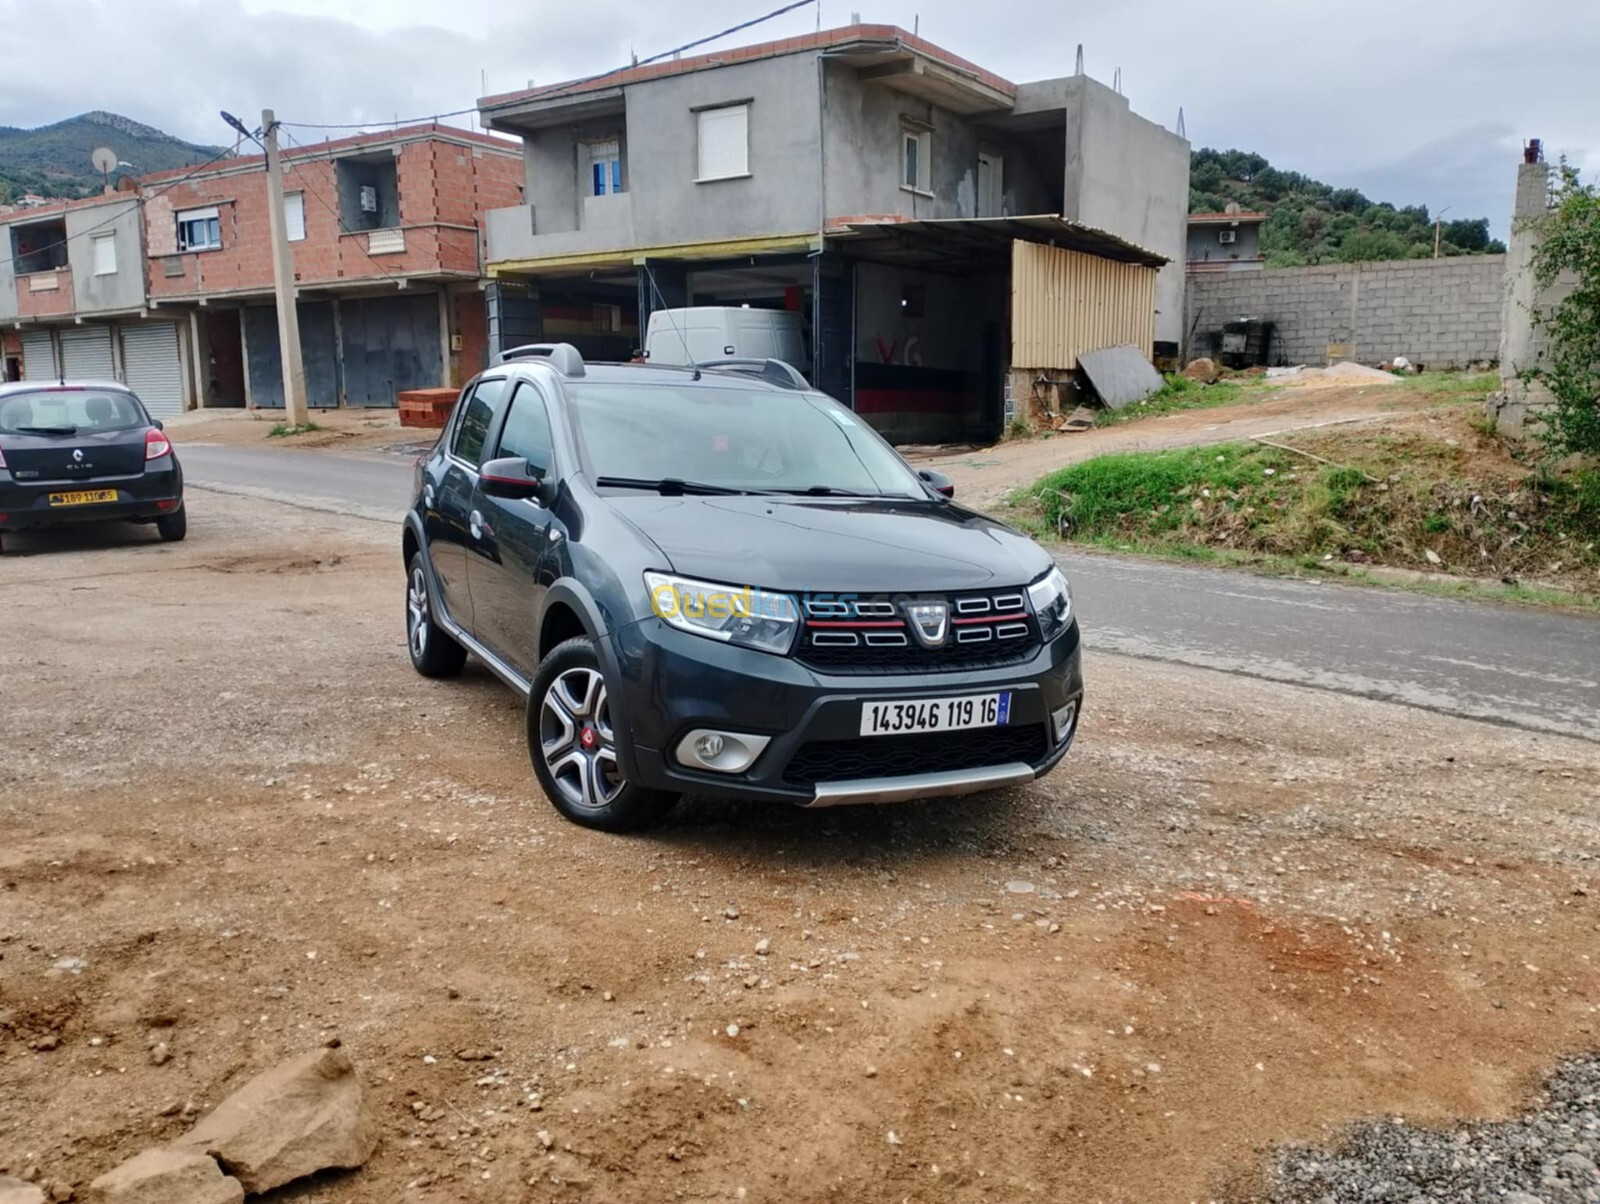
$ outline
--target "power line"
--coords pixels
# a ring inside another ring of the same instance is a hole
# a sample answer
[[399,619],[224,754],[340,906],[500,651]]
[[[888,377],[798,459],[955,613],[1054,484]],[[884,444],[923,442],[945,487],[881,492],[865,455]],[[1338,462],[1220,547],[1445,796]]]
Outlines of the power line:
[[[191,179],[196,175],[226,158],[236,156],[239,144],[236,140],[233,147],[224,149],[207,161],[197,165],[183,175],[176,178],[149,194],[135,193],[126,194],[140,209],[149,202]],[[36,254],[65,246],[73,240],[85,237],[106,226],[121,220],[124,214],[117,213],[74,234],[65,236],[59,241],[47,244],[29,253]],[[55,214],[43,215],[36,219],[23,217],[11,219],[10,225],[24,224],[34,220],[49,220],[58,215],[64,218],[66,210],[62,210]]]
[[[765,14],[644,59],[634,59],[626,67],[614,68],[553,86],[547,91],[551,96],[560,95],[572,89],[627,69],[655,63],[761,24],[796,10],[819,3],[819,0],[792,0],[792,2]],[[340,123],[320,123],[280,121],[278,125],[304,129],[357,130],[373,129],[383,125],[410,125],[436,122],[444,118],[477,114],[480,110],[474,106],[466,109],[388,122]]]
[[[299,165],[295,164],[292,169],[294,175],[298,177],[303,190],[312,194],[316,199],[334,218],[340,233],[358,233],[347,226],[336,207],[330,203],[320,190],[314,187],[312,181],[303,175]],[[356,245],[382,276],[399,285],[403,284],[405,278],[393,275],[371,253],[360,239]],[[280,121],[277,125],[284,138],[295,148],[305,150],[313,149],[300,142],[282,129],[284,123]]]
[[454,111],[404,119],[394,119],[390,121],[350,123],[316,123],[279,120],[277,124],[281,128],[286,126],[303,129],[350,130],[363,130],[374,129],[384,126],[397,126],[435,123],[445,118],[475,114],[478,110],[474,107]]

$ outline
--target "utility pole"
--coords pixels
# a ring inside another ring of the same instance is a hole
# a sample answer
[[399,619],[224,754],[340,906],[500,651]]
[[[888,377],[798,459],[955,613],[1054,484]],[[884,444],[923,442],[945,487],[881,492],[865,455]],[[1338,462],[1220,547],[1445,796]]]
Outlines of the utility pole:
[[1433,258],[1440,258],[1442,218],[1451,206],[1447,206],[1436,214],[1434,251]]
[[279,155],[277,125],[273,110],[263,110],[261,124],[266,156],[270,235],[272,244],[276,302],[286,415],[289,426],[300,426],[309,423],[309,417],[295,297],[293,262],[287,238],[283,179]]

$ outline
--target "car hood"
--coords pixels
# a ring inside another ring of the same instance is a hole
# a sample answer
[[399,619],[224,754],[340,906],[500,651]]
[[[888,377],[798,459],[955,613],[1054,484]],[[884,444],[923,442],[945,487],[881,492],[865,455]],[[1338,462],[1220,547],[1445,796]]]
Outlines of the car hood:
[[1042,548],[1023,535],[980,514],[952,504],[918,500],[796,499],[755,496],[706,497],[611,496],[604,500],[659,548],[679,574],[716,582],[790,591],[852,592],[949,591],[1023,585],[1045,572],[1052,562]]

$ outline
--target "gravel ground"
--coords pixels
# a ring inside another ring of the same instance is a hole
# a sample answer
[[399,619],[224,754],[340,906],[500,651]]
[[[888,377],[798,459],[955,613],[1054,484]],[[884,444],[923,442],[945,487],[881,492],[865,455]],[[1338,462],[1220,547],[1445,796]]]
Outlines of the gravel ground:
[[1542,1204],[1597,1204],[1600,1190],[1600,1058],[1589,1056],[1566,1061],[1544,1085],[1529,1112],[1506,1122],[1463,1125],[1448,1129],[1416,1129],[1400,1118],[1360,1125],[1332,1152],[1301,1148],[1284,1152],[1277,1161],[1266,1199],[1272,1204]]
[[1078,745],[1062,768],[1032,787],[967,799],[817,813],[690,801],[653,833],[618,839],[564,824],[532,784],[517,701],[477,667],[452,683],[419,679],[405,660],[394,528],[195,490],[189,541],[163,546],[141,531],[9,547],[0,568],[0,682],[0,1173],[30,1172],[66,1193],[153,1142],[170,1139],[252,1074],[336,1036],[355,1060],[380,1120],[383,1141],[365,1169],[295,1189],[296,1204],[690,1200],[992,1202],[1247,1200],[1262,1194],[1277,1146],[1330,1143],[1362,1116],[1403,1116],[1415,1131],[1513,1115],[1561,1057],[1600,1047],[1600,746],[1308,689],[1101,653],[1086,658],[1090,698]]

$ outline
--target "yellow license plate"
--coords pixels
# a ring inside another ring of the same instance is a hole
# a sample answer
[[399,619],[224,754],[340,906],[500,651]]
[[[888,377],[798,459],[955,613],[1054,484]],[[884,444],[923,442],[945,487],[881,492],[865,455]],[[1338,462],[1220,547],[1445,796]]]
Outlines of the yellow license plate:
[[53,493],[48,495],[49,506],[66,506],[114,502],[118,500],[118,492],[113,489]]

